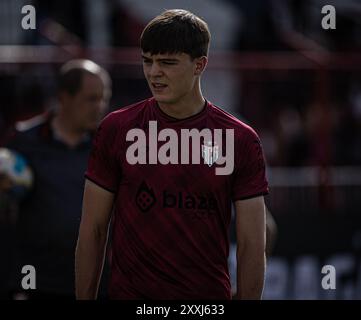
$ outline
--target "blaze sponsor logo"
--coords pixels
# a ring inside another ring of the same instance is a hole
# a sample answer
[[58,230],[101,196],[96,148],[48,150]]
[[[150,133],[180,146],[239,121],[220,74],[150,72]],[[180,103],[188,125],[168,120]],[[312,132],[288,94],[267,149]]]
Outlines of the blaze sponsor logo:
[[139,209],[143,212],[147,212],[153,207],[156,202],[156,198],[154,193],[152,189],[148,187],[148,185],[143,181],[138,190],[136,196],[136,204]]
[[211,194],[197,194],[197,195],[182,191],[174,192],[167,190],[162,190],[158,196],[151,187],[150,188],[144,180],[139,187],[136,196],[136,204],[140,211],[145,212],[143,213],[150,211],[157,202],[157,197],[160,198],[159,205],[164,209],[179,209],[179,214],[184,214],[193,218],[206,218],[215,214],[218,210],[217,199]]

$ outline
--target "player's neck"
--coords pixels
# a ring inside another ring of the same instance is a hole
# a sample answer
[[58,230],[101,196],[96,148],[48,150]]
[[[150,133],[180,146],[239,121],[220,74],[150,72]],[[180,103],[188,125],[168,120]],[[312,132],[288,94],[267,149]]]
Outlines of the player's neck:
[[71,119],[66,119],[68,118],[64,115],[60,113],[53,118],[52,123],[52,128],[56,137],[69,147],[72,148],[76,147],[85,137],[87,133],[83,131],[77,130],[71,125]]
[[192,116],[197,114],[203,110],[205,103],[205,99],[202,94],[199,86],[198,88],[178,101],[174,103],[166,103],[158,102],[160,109],[166,114],[174,118],[179,119],[184,119]]

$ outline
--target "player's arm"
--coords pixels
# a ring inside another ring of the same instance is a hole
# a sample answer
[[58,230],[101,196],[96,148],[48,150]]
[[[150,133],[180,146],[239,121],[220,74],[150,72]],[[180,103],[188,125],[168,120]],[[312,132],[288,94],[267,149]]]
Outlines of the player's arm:
[[266,206],[266,254],[266,258],[270,257],[272,254],[277,238],[278,228],[275,220],[268,208]]
[[88,180],[86,180],[83,201],[82,217],[80,226],[79,235],[76,251],[75,260],[76,286],[76,299],[96,299],[104,263],[109,226],[114,198],[114,194],[109,192]]
[[265,271],[265,208],[263,196],[257,197],[245,200],[239,200],[235,202],[236,214],[237,255],[237,293],[234,299],[261,299],[264,285]]

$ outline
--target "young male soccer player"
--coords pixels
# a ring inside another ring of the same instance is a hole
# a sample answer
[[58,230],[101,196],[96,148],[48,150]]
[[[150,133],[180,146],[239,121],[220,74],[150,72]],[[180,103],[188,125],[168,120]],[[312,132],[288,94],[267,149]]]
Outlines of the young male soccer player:
[[231,299],[231,291],[227,261],[229,244],[228,231],[231,215],[231,204],[235,203],[237,219],[237,273],[238,285],[236,299],[260,299],[264,283],[265,261],[265,211],[263,195],[268,192],[263,155],[259,139],[251,128],[206,100],[201,93],[200,78],[206,66],[210,35],[207,24],[195,15],[185,10],[168,10],[155,18],[147,25],[141,36],[141,44],[144,73],[154,97],[112,113],[104,119],[98,130],[88,165],[83,203],[83,211],[76,254],[76,295],[78,299],[96,299],[105,252],[110,222],[112,215],[111,264],[111,277],[109,285],[109,296],[114,299]]

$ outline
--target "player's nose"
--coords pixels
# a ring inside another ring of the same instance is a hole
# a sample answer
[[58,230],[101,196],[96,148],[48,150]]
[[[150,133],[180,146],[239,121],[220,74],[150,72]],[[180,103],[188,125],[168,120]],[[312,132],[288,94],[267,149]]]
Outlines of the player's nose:
[[163,73],[162,69],[161,68],[158,63],[153,63],[149,70],[149,76],[152,78],[161,76]]

